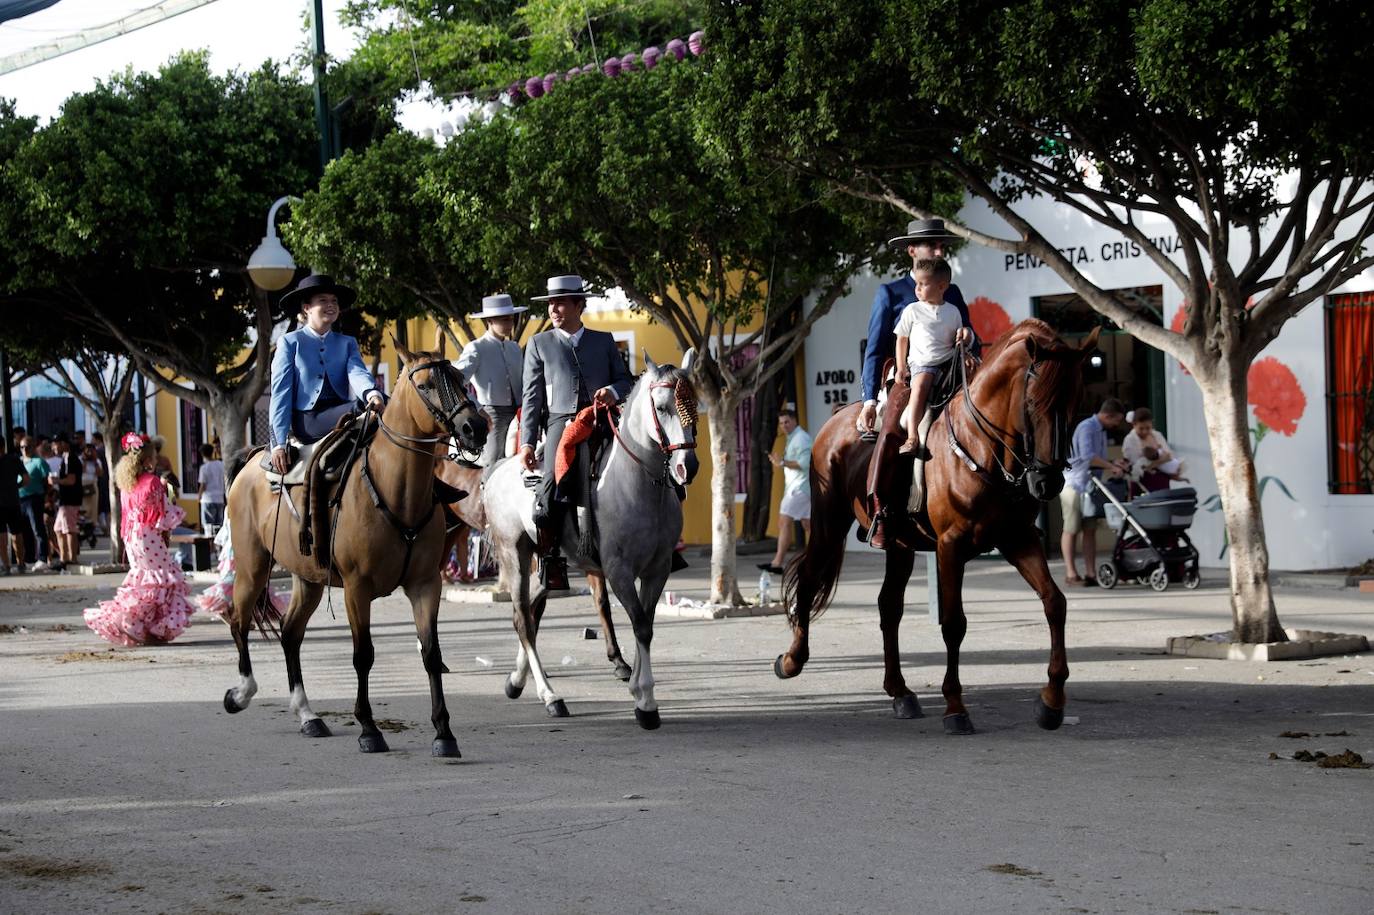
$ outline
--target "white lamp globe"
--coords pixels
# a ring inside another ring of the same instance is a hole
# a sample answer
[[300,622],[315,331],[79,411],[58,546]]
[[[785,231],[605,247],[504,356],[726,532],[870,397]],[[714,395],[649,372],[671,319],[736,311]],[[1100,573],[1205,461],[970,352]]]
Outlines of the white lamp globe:
[[277,291],[289,285],[296,274],[296,266],[290,254],[284,247],[276,234],[264,237],[249,259],[247,266],[248,273],[255,284],[267,291]]

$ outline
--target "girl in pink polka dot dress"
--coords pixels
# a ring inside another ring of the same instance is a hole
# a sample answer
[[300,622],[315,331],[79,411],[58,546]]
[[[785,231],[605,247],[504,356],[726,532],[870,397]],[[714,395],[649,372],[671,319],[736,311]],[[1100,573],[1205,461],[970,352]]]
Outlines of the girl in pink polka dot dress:
[[107,641],[128,646],[171,641],[185,629],[194,610],[188,599],[189,587],[178,562],[168,549],[163,535],[184,521],[185,511],[170,502],[163,482],[151,469],[157,452],[147,446],[147,438],[137,433],[128,433],[121,442],[127,452],[116,467],[116,481],[121,492],[121,530],[130,569],[112,600],[101,601],[99,607],[84,610],[85,624]]

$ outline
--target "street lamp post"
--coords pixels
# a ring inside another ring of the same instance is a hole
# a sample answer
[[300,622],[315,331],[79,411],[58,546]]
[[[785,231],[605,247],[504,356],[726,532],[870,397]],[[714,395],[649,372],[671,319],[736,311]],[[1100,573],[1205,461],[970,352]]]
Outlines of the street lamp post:
[[253,282],[265,291],[277,291],[289,285],[295,276],[296,265],[289,252],[281,243],[275,228],[275,219],[280,207],[289,202],[299,202],[300,198],[284,195],[273,203],[268,212],[265,236],[250,257],[246,267]]

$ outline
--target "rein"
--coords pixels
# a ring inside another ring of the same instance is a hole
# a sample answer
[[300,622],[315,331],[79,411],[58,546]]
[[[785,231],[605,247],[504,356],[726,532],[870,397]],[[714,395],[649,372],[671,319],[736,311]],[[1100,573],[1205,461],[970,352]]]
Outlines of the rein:
[[[650,394],[648,401],[648,407],[655,426],[656,444],[662,458],[661,474],[656,478],[645,461],[638,456],[621,435],[608,407],[597,406],[596,410],[604,410],[614,437],[626,454],[643,470],[653,485],[665,487],[672,485],[670,477],[670,460],[673,452],[681,450],[696,451],[695,436],[691,440],[676,444],[670,443],[659,419]],[[648,388],[673,388],[676,408],[685,428],[696,426],[697,418],[694,403],[689,398],[684,388],[685,382],[681,380],[675,382],[651,382]]]
[[[1034,417],[1031,407],[1031,382],[1038,377],[1036,369],[1039,364],[1054,357],[1034,354],[1023,375],[1023,429],[1020,434],[1021,449],[1007,439],[1016,435],[1001,429],[980,411],[972,399],[965,366],[964,347],[960,345],[956,357],[960,374],[960,383],[967,411],[981,437],[992,445],[992,459],[1004,482],[1012,488],[1022,487],[1029,475],[1064,470],[1069,464],[1060,454],[1064,441],[1064,423],[1052,417],[1052,459],[1043,462],[1035,452]],[[951,410],[947,410],[945,418],[952,452],[969,470],[992,482],[998,482],[996,476],[977,462],[959,442],[952,421]],[[1013,467],[1019,465],[1020,473],[1014,475],[1003,462],[998,452],[1003,446],[1011,451]]]

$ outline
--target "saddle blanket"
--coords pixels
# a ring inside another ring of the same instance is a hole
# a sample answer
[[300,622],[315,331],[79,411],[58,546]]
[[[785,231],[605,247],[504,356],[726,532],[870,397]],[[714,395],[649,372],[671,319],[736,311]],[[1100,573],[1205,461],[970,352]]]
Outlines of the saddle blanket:
[[[602,411],[593,406],[579,411],[573,419],[566,424],[559,443],[555,461],[555,482],[560,484],[576,462],[578,446],[592,437],[599,427],[608,427],[611,420],[619,418],[620,412],[619,407],[611,407],[609,411]],[[598,419],[600,414],[606,416],[605,420]]]

